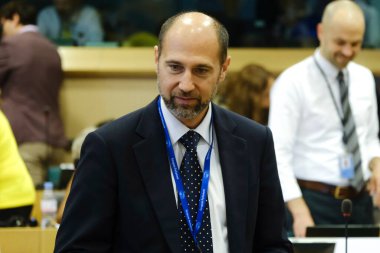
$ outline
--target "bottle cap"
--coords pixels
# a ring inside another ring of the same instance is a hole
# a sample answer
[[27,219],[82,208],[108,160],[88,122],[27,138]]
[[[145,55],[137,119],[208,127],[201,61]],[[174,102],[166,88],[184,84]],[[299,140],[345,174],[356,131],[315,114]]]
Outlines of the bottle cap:
[[47,190],[52,190],[53,188],[53,182],[48,181],[44,183],[44,189]]

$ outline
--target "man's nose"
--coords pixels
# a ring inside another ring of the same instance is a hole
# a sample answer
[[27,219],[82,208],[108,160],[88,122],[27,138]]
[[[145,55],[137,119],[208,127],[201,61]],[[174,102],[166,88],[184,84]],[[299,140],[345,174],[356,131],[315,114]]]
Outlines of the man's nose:
[[188,92],[192,91],[195,87],[193,79],[193,75],[192,75],[191,71],[185,71],[181,78],[179,82],[179,88],[184,92]]
[[353,49],[351,45],[345,45],[343,48],[342,53],[347,57],[351,57],[353,53],[354,50]]

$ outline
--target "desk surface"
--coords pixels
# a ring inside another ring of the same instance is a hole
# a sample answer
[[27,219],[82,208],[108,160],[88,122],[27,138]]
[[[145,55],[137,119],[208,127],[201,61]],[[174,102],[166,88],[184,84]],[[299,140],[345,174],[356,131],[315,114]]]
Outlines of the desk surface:
[[0,253],[23,253],[27,252],[30,253],[52,253],[54,249],[56,233],[57,233],[57,229],[53,228],[45,229],[24,227],[26,228],[0,228]]
[[[348,239],[348,253],[376,253],[380,252],[380,237],[373,237],[369,238],[365,237],[353,237]],[[289,238],[292,242],[303,243],[319,243],[324,242],[331,243],[335,243],[335,248],[334,253],[345,253],[345,238],[340,237],[338,238]]]

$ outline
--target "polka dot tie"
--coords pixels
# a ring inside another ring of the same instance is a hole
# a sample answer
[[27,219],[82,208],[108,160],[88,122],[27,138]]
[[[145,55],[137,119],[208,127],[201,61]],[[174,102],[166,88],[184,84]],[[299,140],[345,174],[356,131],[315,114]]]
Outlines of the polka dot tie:
[[[189,131],[180,138],[179,142],[183,144],[186,149],[181,165],[180,170],[185,193],[187,198],[193,224],[194,226],[197,215],[199,199],[203,174],[203,172],[198,161],[198,157],[196,151],[198,143],[200,139],[200,135],[193,131]],[[178,205],[180,224],[181,245],[184,252],[213,252],[211,228],[209,207],[207,197],[203,216],[202,225],[197,236],[198,244],[200,249],[197,248],[194,241],[187,223],[180,200],[178,201]]]

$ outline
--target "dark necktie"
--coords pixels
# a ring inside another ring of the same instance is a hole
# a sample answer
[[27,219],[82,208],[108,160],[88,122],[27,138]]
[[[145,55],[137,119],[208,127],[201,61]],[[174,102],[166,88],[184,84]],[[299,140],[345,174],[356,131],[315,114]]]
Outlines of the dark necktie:
[[363,175],[361,167],[361,161],[360,152],[357,134],[354,120],[352,114],[348,98],[348,88],[344,81],[344,77],[342,71],[339,71],[338,76],[339,85],[340,89],[340,96],[342,105],[343,119],[342,117],[343,127],[343,141],[346,147],[347,151],[353,155],[354,172],[354,176],[351,180],[350,183],[358,192],[362,190],[364,183]]
[[[200,135],[193,131],[189,131],[180,138],[179,142],[183,144],[186,149],[181,165],[180,170],[183,186],[187,199],[193,224],[194,226],[198,210],[198,206],[202,180],[203,176],[203,172],[198,161],[197,150],[197,145],[200,139]],[[202,224],[197,237],[198,244],[200,248],[200,251],[197,249],[186,220],[180,199],[178,197],[178,208],[179,212],[181,245],[184,252],[213,252],[211,228],[208,200],[207,197],[203,217]]]

